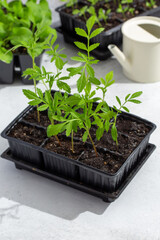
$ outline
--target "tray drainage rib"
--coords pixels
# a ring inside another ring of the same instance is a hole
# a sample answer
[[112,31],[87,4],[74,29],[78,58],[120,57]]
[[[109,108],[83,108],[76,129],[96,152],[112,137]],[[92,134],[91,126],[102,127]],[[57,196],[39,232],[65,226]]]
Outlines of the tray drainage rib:
[[72,179],[68,179],[57,175],[52,174],[40,169],[33,165],[29,164],[14,157],[12,155],[10,148],[7,149],[1,156],[1,157],[11,161],[15,163],[16,168],[21,169],[23,169],[32,172],[36,174],[50,179],[66,185],[92,195],[98,197],[102,199],[106,202],[112,202],[116,199],[117,199],[127,186],[146,161],[155,149],[155,145],[151,144],[148,144],[146,151],[146,152],[132,171],[129,175],[124,181],[116,192],[110,193],[100,191],[89,186],[83,184]]

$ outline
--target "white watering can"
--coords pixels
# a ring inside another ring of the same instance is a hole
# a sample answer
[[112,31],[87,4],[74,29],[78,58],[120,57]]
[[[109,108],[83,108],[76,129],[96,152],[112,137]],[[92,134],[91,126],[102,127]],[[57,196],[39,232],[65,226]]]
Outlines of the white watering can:
[[122,65],[124,74],[130,79],[134,81],[141,82],[145,82],[147,83],[160,81],[160,19],[155,17],[143,16],[145,17],[136,17],[124,23],[122,27],[123,41],[123,52],[119,50],[116,46],[112,44],[108,46],[109,49],[119,62]]

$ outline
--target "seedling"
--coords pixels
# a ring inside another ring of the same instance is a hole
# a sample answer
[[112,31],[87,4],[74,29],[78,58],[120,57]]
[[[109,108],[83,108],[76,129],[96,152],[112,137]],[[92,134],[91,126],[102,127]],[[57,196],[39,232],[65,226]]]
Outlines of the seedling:
[[[65,2],[67,7],[72,7],[72,11],[74,9],[74,5],[77,6],[78,0],[60,0],[61,2]],[[76,6],[75,8],[77,8]]]
[[128,10],[128,6],[123,7],[122,4],[119,4],[119,5],[116,11],[118,12],[116,13],[121,13],[124,19],[126,18],[126,15],[125,14]]
[[89,7],[85,6],[83,7],[79,10],[80,9],[75,9],[72,13],[73,15],[77,15],[82,16],[84,17],[85,21],[87,21],[86,14],[88,8]]
[[[64,77],[60,77],[61,71],[66,63],[61,58],[65,57],[58,48],[60,46],[56,45],[53,49],[52,46],[55,42],[56,37],[49,37],[46,42],[45,49],[49,49],[48,54],[52,57],[51,60],[56,65],[57,73],[47,72],[43,66],[42,70],[36,66],[34,68],[26,70],[24,74],[29,75],[37,80],[42,82],[46,88],[44,96],[42,92],[38,87],[37,94],[29,90],[23,90],[24,94],[31,100],[29,104],[34,106],[38,104],[38,110],[43,111],[48,109],[48,115],[51,122],[47,129],[47,137],[56,136],[58,142],[59,140],[57,136],[60,133],[65,131],[67,136],[71,135],[71,139],[72,151],[74,151],[73,133],[80,129],[83,131],[83,135],[82,139],[84,143],[89,138],[93,146],[96,156],[99,156],[94,141],[94,139],[90,132],[91,128],[96,127],[96,136],[97,140],[100,140],[106,130],[107,133],[111,127],[111,134],[114,141],[118,144],[118,136],[116,126],[116,121],[118,113],[120,113],[122,109],[128,112],[129,110],[125,105],[129,102],[135,103],[137,104],[141,102],[136,99],[143,93],[141,92],[126,95],[123,105],[117,96],[115,97],[120,107],[113,106],[113,108],[109,107],[105,100],[108,87],[109,87],[114,83],[113,76],[113,72],[108,73],[105,77],[105,79],[101,78],[100,80],[95,77],[95,73],[92,65],[99,62],[90,56],[90,52],[98,47],[99,43],[90,44],[90,40],[94,37],[101,33],[105,29],[101,28],[92,31],[92,29],[95,23],[95,17],[91,17],[86,23],[87,31],[79,28],[74,29],[78,35],[87,39],[87,44],[80,42],[75,42],[75,45],[80,49],[86,51],[86,54],[79,52],[77,56],[70,58],[73,60],[82,63],[82,66],[68,68],[69,76]],[[71,96],[66,92],[70,92],[70,86],[63,81],[69,79],[70,77],[78,75],[77,86],[78,93]],[[65,90],[64,96],[59,92],[55,93],[53,97],[51,91],[54,82],[56,83],[58,88]],[[102,90],[102,97],[96,97],[97,90]],[[94,85],[94,91],[92,88]]]
[[110,12],[111,14],[111,9],[109,9],[105,11],[104,9],[100,8],[98,13],[98,17],[99,19],[103,19],[106,25],[107,23],[107,21],[109,17]]
[[100,1],[98,0],[88,0],[88,2],[90,2],[92,6],[94,6]]
[[99,20],[99,18],[94,7],[92,6],[90,6],[87,11],[92,17],[94,17],[96,23],[98,23],[99,27],[102,27],[102,25]]
[[146,1],[146,6],[149,8],[154,8],[156,5],[156,1],[152,0],[148,1]]
[[[34,106],[38,105],[38,111],[43,111],[48,110],[48,116],[51,122],[51,126],[50,124],[47,129],[47,134],[49,138],[51,135],[52,129],[56,129],[54,127],[54,120],[53,115],[60,114],[61,114],[61,110],[60,109],[61,105],[63,105],[63,98],[61,93],[59,92],[55,93],[53,98],[51,90],[55,82],[58,88],[67,92],[70,92],[70,86],[66,83],[64,81],[69,79],[69,77],[67,76],[60,77],[61,73],[60,70],[62,70],[66,62],[63,61],[62,58],[66,58],[66,55],[61,53],[62,49],[58,50],[59,46],[58,44],[53,47],[54,42],[55,43],[57,35],[50,35],[46,41],[44,46],[43,48],[48,50],[47,52],[51,57],[51,62],[55,62],[54,63],[56,67],[56,73],[48,72],[46,70],[42,65],[42,69],[41,70],[38,66],[34,65],[34,67],[30,69],[30,68],[25,71],[24,72],[23,76],[30,76],[30,79],[35,79],[35,81],[41,81],[44,86],[45,86],[46,90],[44,96],[42,92],[39,88],[36,89],[36,93],[30,90],[23,90],[24,95],[29,99],[30,99],[29,105]],[[60,142],[57,136],[56,131],[54,131],[55,136],[60,145]]]

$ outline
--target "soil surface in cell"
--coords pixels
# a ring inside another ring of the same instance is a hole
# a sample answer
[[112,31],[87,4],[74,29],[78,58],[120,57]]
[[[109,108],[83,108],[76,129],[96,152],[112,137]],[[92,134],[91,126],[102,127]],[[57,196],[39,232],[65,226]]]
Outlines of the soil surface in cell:
[[40,146],[47,136],[45,130],[36,128],[36,127],[23,124],[24,123],[19,123],[9,132],[8,136],[19,139],[26,142],[30,143],[37,146]]
[[147,135],[150,130],[150,128],[141,122],[136,122],[135,120],[131,120],[122,116],[118,116],[116,125],[117,127],[118,132],[119,132],[129,135],[127,136],[133,137],[138,139],[142,139]]
[[121,156],[117,156],[116,154],[109,153],[111,152],[106,152],[98,151],[98,155],[97,157],[94,151],[94,150],[91,149],[87,151],[84,151],[79,160],[80,161],[85,164],[87,165],[95,168],[105,172],[107,173],[111,173],[112,174],[117,172],[120,168],[126,159]]
[[30,111],[24,118],[24,120],[30,123],[36,124],[40,126],[47,127],[51,124],[47,114],[47,111],[41,112],[40,113],[40,122],[38,122],[37,112],[36,109],[34,109]]

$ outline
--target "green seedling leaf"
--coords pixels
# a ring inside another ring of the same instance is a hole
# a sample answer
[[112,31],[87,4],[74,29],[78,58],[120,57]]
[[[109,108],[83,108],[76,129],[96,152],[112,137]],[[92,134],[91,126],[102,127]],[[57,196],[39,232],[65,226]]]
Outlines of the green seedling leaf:
[[74,42],[74,43],[79,49],[86,50],[87,52],[87,48],[85,44],[80,42]]
[[77,68],[71,67],[73,68],[69,68],[66,70],[70,72],[70,74],[68,75],[73,76],[77,74],[80,74],[83,68],[84,67],[75,67]]
[[143,92],[141,91],[137,92],[136,92],[130,96],[132,97],[130,98],[136,98],[142,95]]
[[32,106],[36,106],[42,102],[39,98],[39,100],[37,99],[38,100],[34,100],[27,103]]
[[87,34],[83,29],[79,28],[75,28],[76,33],[81,36],[84,37],[86,37],[87,39],[88,35]]
[[91,83],[95,84],[96,85],[100,85],[100,81],[96,78],[94,77],[90,77],[89,79]]
[[123,106],[122,108],[127,112],[129,113],[129,109],[127,107]]
[[95,30],[91,33],[90,38],[90,39],[98,35],[105,30],[103,29],[105,28],[99,28]]
[[47,127],[47,136],[49,137],[57,135],[60,133],[65,124],[66,123],[60,123],[62,124],[50,125]]
[[29,99],[36,99],[34,100],[39,99],[35,93],[33,91],[29,90],[23,89],[23,94]]
[[136,104],[140,104],[141,102],[141,101],[134,99],[130,99],[132,100],[128,100],[128,102],[131,102]]
[[86,142],[88,137],[88,132],[86,130],[83,135],[82,140],[84,142]]
[[40,98],[43,99],[43,93],[41,89],[37,88],[37,92]]
[[120,106],[121,106],[121,102],[118,96],[116,96],[116,99]]
[[95,73],[93,68],[89,65],[87,63],[86,68],[86,69],[89,75],[93,78],[94,78]]
[[100,140],[103,135],[104,132],[104,128],[100,128],[100,126],[96,131],[96,136],[97,140]]
[[116,124],[113,124],[111,130],[112,139],[117,142],[118,132],[117,134],[117,129],[115,125]]
[[71,57],[72,60],[80,62],[86,62],[85,59],[84,59],[80,57],[74,56],[76,57]]
[[80,77],[77,81],[77,88],[79,93],[82,92],[86,85],[85,71],[85,69],[84,69],[81,76]]
[[44,111],[48,109],[48,105],[46,104],[44,104],[38,107],[38,111]]
[[100,43],[96,43],[91,45],[90,44],[88,51],[89,49],[89,53],[90,52],[95,49],[100,45]]
[[129,98],[131,94],[129,94],[125,97],[125,101],[127,101]]
[[90,34],[91,30],[92,29],[94,24],[95,24],[96,17],[94,16],[92,16],[87,20],[86,25],[88,32],[88,34]]

